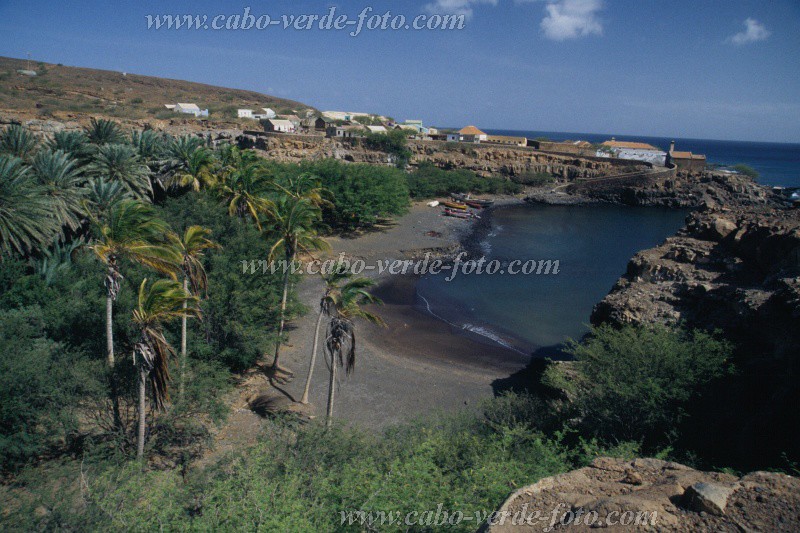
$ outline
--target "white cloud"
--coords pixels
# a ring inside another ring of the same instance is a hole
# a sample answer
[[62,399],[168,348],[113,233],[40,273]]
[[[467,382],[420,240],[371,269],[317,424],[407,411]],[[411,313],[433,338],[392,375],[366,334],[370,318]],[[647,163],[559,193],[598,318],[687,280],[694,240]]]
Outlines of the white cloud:
[[489,4],[493,6],[497,6],[498,0],[435,0],[435,2],[428,4],[424,6],[425,11],[432,14],[447,14],[464,15],[467,19],[472,17],[473,13],[473,6],[477,4]]
[[553,40],[560,41],[591,35],[602,35],[603,27],[598,15],[603,6],[602,0],[559,0],[550,1],[546,7],[547,16],[541,21],[541,27],[546,37]]
[[760,22],[752,18],[749,18],[744,21],[745,30],[730,37],[728,41],[736,45],[742,45],[765,40],[771,35],[771,32]]

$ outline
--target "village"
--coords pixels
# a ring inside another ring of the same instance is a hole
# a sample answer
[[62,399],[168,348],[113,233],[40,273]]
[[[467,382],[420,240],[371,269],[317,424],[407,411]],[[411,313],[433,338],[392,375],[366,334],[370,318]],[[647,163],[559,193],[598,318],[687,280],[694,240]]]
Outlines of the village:
[[[241,108],[237,110],[237,119],[257,121],[265,133],[289,135],[306,135],[345,139],[385,134],[393,130],[404,131],[410,139],[433,142],[483,144],[523,148],[558,154],[640,161],[656,167],[676,167],[678,171],[694,174],[702,172],[707,166],[707,156],[677,149],[674,140],[666,150],[644,142],[618,141],[614,137],[600,144],[594,144],[584,140],[571,140],[557,141],[541,138],[531,139],[520,136],[492,135],[471,124],[458,130],[425,126],[423,120],[413,119],[398,122],[389,117],[361,112],[325,111],[318,114],[312,110],[305,111],[303,119],[297,114],[280,114],[270,108],[253,109]],[[200,118],[209,116],[209,109],[201,109],[196,103],[164,104],[168,110]]]

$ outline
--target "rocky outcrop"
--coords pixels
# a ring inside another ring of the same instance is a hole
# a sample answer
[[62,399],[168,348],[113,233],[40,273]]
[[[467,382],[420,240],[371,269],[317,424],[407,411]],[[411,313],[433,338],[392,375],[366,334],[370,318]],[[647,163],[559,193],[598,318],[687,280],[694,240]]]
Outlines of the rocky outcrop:
[[698,327],[724,330],[729,337],[780,356],[791,352],[800,346],[800,235],[800,211],[766,207],[708,208],[689,215],[685,228],[658,247],[640,252],[629,263],[626,274],[620,279],[606,298],[595,307],[591,322],[631,323],[682,322]]
[[564,474],[543,479],[512,494],[480,530],[494,533],[556,530],[587,531],[599,528],[612,531],[665,531],[684,532],[707,531],[800,531],[800,479],[783,474],[757,471],[741,477],[723,473],[701,472],[680,464],[652,459],[636,459],[632,461],[609,458],[597,458],[590,466]]
[[658,206],[676,208],[688,208],[704,206],[762,206],[766,205],[779,206],[782,201],[768,188],[757,184],[753,179],[746,176],[732,173],[709,171],[698,176],[664,171],[644,171],[632,179],[626,174],[619,179],[612,177],[597,179],[580,180],[551,190],[534,191],[529,197],[529,202],[561,205],[568,204],[610,203],[635,206]]

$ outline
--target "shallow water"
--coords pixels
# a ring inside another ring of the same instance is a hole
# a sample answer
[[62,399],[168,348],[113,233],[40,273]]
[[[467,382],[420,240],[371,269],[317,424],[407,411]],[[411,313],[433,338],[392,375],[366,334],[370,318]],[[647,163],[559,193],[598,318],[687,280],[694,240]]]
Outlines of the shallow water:
[[417,285],[417,307],[486,342],[495,342],[525,353],[562,343],[568,337],[577,338],[586,332],[593,306],[605,296],[623,273],[630,258],[638,251],[658,245],[683,226],[688,211],[656,208],[638,208],[615,206],[529,206],[525,205],[495,209],[488,227],[477,233],[478,244],[488,260],[558,260],[559,273],[555,275],[456,275],[449,283],[443,274],[423,277]]

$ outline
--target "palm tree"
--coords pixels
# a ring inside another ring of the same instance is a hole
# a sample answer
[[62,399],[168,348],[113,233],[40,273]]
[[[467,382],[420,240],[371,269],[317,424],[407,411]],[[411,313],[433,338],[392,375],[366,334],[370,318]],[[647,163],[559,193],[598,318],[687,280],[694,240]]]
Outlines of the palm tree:
[[164,139],[163,135],[151,130],[143,130],[141,131],[132,131],[130,138],[130,142],[140,159],[150,170],[154,174],[158,171],[163,159],[165,150]]
[[190,187],[192,190],[197,191],[206,186],[210,186],[214,184],[215,180],[213,169],[214,159],[212,153],[204,147],[199,147],[187,156],[189,157],[179,166],[174,167],[171,171],[172,173],[166,181],[166,186],[177,187]]
[[134,364],[138,365],[139,371],[138,393],[139,391],[137,457],[141,460],[144,450],[146,420],[146,384],[150,381],[154,407],[161,410],[169,397],[168,391],[169,373],[169,358],[174,355],[174,350],[164,336],[163,326],[178,317],[199,316],[199,311],[196,306],[196,299],[186,292],[179,282],[171,280],[158,280],[148,287],[146,278],[139,287],[137,306],[133,313],[133,321],[139,332],[139,339],[133,348]]
[[[318,348],[319,335],[323,317],[330,317],[338,304],[342,299],[343,295],[349,295],[353,293],[360,293],[365,302],[378,302],[375,298],[365,290],[374,285],[373,281],[366,278],[351,279],[353,274],[341,265],[330,273],[322,275],[325,285],[325,291],[319,303],[319,311],[315,329],[314,338],[308,374],[301,403],[307,404]],[[347,281],[344,287],[340,284]]]
[[330,191],[322,187],[318,176],[308,173],[303,173],[296,176],[280,177],[273,179],[270,183],[275,189],[281,193],[293,196],[299,198],[306,198],[314,205],[318,207],[332,206],[332,202],[328,199],[332,196]]
[[19,158],[0,155],[0,254],[15,252],[25,254],[51,243],[60,226],[52,216],[51,199],[45,193],[44,188],[39,185]]
[[385,322],[378,316],[365,310],[362,306],[368,304],[382,304],[379,299],[371,295],[367,290],[374,282],[366,278],[357,278],[346,284],[335,296],[330,305],[331,318],[327,329],[325,349],[329,359],[330,369],[328,399],[326,414],[326,426],[331,427],[332,419],[337,367],[344,366],[348,375],[355,369],[356,355],[356,336],[354,319],[360,318],[372,323],[385,326]]
[[87,135],[81,131],[71,131],[69,132],[64,131],[60,132],[56,132],[46,145],[50,150],[55,151],[60,150],[68,154],[77,164],[82,165],[88,163],[94,148],[89,142]]
[[112,182],[118,181],[136,198],[143,200],[152,195],[152,185],[149,178],[150,170],[141,160],[132,146],[123,144],[106,144],[98,148],[87,168],[87,173],[92,176],[100,177],[107,181]]
[[260,218],[261,214],[271,209],[272,203],[265,195],[271,189],[261,169],[262,162],[253,151],[242,151],[237,148],[228,148],[223,151],[221,162],[221,182],[218,190],[221,197],[227,203],[229,215],[243,218],[247,216],[251,218],[258,228],[262,229]]
[[[184,276],[183,283],[183,289],[188,293],[191,285],[191,294],[198,298],[202,292],[207,290],[207,276],[202,262],[203,252],[209,249],[220,248],[220,245],[208,238],[212,232],[208,229],[197,225],[188,227],[182,238],[174,236],[174,245],[182,257],[181,267]],[[187,315],[183,315],[181,319],[181,342],[179,388],[179,396],[182,400],[184,394],[185,370],[187,355]],[[183,302],[185,307],[187,302]]]
[[274,202],[267,213],[267,219],[270,225],[269,232],[275,239],[275,243],[271,248],[269,254],[269,260],[274,261],[281,251],[285,262],[283,266],[283,290],[280,311],[280,322],[272,368],[273,372],[280,370],[279,357],[285,323],[285,316],[287,303],[290,272],[299,252],[309,253],[313,250],[324,250],[329,248],[328,244],[316,234],[315,227],[321,217],[320,209],[307,199],[290,196],[284,196]]
[[76,167],[74,162],[65,152],[59,151],[41,150],[33,158],[31,165],[34,176],[51,201],[52,213],[58,222],[71,230],[79,228],[79,216],[81,212],[81,201],[84,190],[80,187],[85,180]]
[[[174,277],[181,259],[180,255],[165,240],[169,234],[169,228],[165,222],[156,218],[152,207],[133,200],[124,200],[111,206],[106,218],[92,217],[94,228],[94,242],[90,248],[106,267],[107,273],[104,281],[106,289],[106,323],[107,363],[109,368],[113,370],[115,363],[113,336],[113,303],[121,288],[120,259],[125,258]],[[121,427],[118,398],[115,379],[112,373],[111,380],[112,405],[115,427]]]
[[104,219],[108,217],[113,207],[120,202],[124,200],[133,200],[135,199],[125,188],[121,182],[108,182],[100,178],[95,178],[88,183],[84,190],[85,199],[82,203],[85,216],[92,214],[98,219]]
[[86,133],[88,140],[91,144],[102,146],[108,144],[121,144],[126,142],[126,136],[121,127],[116,122],[104,119],[98,119],[92,118],[89,126],[85,128]]
[[158,272],[174,276],[179,267],[181,256],[166,240],[170,232],[167,224],[156,217],[152,207],[137,201],[125,200],[111,206],[107,217],[103,218],[92,217],[94,225],[94,241],[90,248],[107,268],[105,284],[107,294],[106,307],[107,363],[112,369],[115,364],[113,340],[113,303],[119,292],[123,276],[120,271],[120,259],[125,258],[153,269]]
[[17,157],[24,160],[29,160],[37,150],[39,142],[37,137],[26,128],[17,124],[12,124],[0,133],[0,154],[4,154]]

